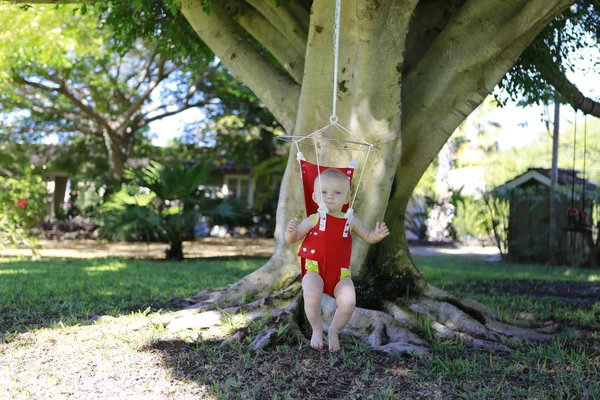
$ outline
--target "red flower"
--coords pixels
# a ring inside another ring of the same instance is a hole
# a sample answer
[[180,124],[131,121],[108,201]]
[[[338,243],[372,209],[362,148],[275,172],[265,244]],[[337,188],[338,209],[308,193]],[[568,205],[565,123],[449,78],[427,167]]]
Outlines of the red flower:
[[25,199],[20,199],[19,201],[18,199],[17,205],[20,209],[21,208],[25,209],[27,205],[27,200]]

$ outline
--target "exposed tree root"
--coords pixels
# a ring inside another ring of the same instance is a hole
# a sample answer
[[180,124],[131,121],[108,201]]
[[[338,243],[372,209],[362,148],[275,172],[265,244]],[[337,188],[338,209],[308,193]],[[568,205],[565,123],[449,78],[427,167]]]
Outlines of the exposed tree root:
[[[253,299],[259,299],[269,295],[269,294],[286,288],[298,279],[298,268],[296,255],[288,249],[286,250],[276,251],[274,256],[263,266],[259,269],[241,279],[232,285],[218,297],[218,306],[224,308],[242,304]],[[195,307],[202,309],[211,306],[217,299],[208,299],[197,304]]]
[[497,342],[501,335],[510,339],[526,339],[540,341],[551,339],[558,328],[553,325],[534,329],[518,327],[501,322],[500,317],[494,309],[472,300],[453,296],[442,290],[431,287],[426,293],[428,297],[415,303],[410,307],[418,312],[426,312],[430,319],[443,325],[452,330],[458,329],[460,332],[482,337],[492,342]]
[[[363,340],[374,349],[390,354],[429,354],[431,345],[421,337],[445,339],[459,341],[472,348],[500,351],[510,351],[505,342],[522,339],[543,340],[550,338],[554,327],[538,329],[526,329],[503,323],[493,309],[471,300],[457,297],[437,288],[429,287],[422,296],[411,299],[407,304],[384,302],[382,311],[357,308],[348,324],[342,332]],[[254,335],[250,347],[254,350],[262,349],[279,341],[284,337],[292,338],[301,343],[309,343],[299,327],[304,317],[300,282],[297,278],[279,290],[267,296],[260,297],[252,302],[233,304],[230,290],[220,289],[201,293],[187,300],[199,302],[188,309],[168,314],[161,318],[161,322],[171,331],[179,331],[187,329],[201,330],[228,325],[230,330],[223,344],[244,340],[249,336]],[[324,330],[327,333],[336,308],[335,299],[325,295],[322,302]]]
[[266,314],[269,309],[279,310],[296,298],[301,289],[300,282],[296,281],[283,289],[270,295],[250,303],[224,308],[220,308],[220,298],[213,300],[210,304],[206,304],[203,308],[196,307],[183,310],[168,314],[162,317],[161,321],[163,325],[167,326],[170,331],[178,331],[184,329],[201,329],[219,325],[230,316],[243,312],[247,319],[253,320]]
[[[428,343],[418,337],[405,325],[386,312],[360,308],[356,308],[351,319],[342,332],[348,333],[365,341],[375,349],[390,354],[400,354],[405,353],[428,354]],[[322,303],[323,311],[323,318],[325,326],[327,332],[336,308],[335,299],[329,296],[324,296]],[[396,310],[397,315],[400,310]]]

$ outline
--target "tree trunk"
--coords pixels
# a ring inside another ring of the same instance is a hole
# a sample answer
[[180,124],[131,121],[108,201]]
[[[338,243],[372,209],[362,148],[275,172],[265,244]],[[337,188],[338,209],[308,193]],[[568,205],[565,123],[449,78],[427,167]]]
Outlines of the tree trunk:
[[[408,29],[412,17],[424,23],[423,9],[432,2],[347,0],[342,2],[337,108],[340,124],[361,138],[382,148],[371,152],[368,164],[351,151],[320,149],[320,164],[345,167],[352,158],[359,158],[359,173],[364,172],[354,209],[368,227],[384,219],[393,234],[371,248],[358,239],[354,239],[351,267],[357,289],[358,307],[345,331],[363,338],[375,348],[389,352],[427,352],[427,343],[417,337],[418,314],[424,315],[437,336],[461,340],[475,347],[507,349],[498,342],[501,335],[544,339],[543,333],[510,327],[500,322],[496,312],[473,301],[456,298],[430,285],[419,272],[409,252],[404,229],[404,215],[410,195],[427,167],[455,129],[481,102],[512,65],[522,51],[545,25],[572,2],[563,0],[514,0],[493,2],[478,0],[455,3],[456,9],[439,17],[437,29],[429,29],[422,48],[409,47],[410,66],[404,66],[407,32],[419,32],[425,29]],[[332,112],[333,37],[334,1],[316,0],[312,5],[306,48],[303,79],[282,78],[280,71],[262,63],[259,71],[253,71],[260,57],[227,20],[227,12],[214,3],[209,14],[202,12],[200,0],[183,2],[183,13],[201,37],[230,70],[259,96],[289,132],[295,135],[307,135],[326,125]],[[263,347],[274,340],[277,324],[284,320],[290,324],[290,333],[302,340],[298,330],[299,300],[299,264],[296,245],[290,246],[283,239],[283,230],[291,218],[305,215],[296,151],[292,148],[281,188],[275,233],[276,249],[272,258],[261,268],[217,295],[202,294],[193,309],[166,317],[165,322],[174,330],[203,325],[217,306],[229,313],[241,311],[265,316],[264,306],[277,304],[272,320],[254,340],[254,348]],[[322,304],[325,322],[330,321],[336,304],[331,297],[325,296]],[[309,161],[315,162],[314,150],[308,147],[302,151]],[[325,134],[341,138],[341,133],[329,130]],[[260,78],[272,72],[272,80]]]
[[170,248],[165,251],[167,261],[168,260],[172,260],[179,261],[184,259],[183,248],[183,241],[181,240],[175,240],[177,241],[173,241],[169,244]]
[[115,182],[122,182],[126,164],[129,157],[129,149],[132,136],[133,138],[133,133],[123,133],[105,130],[103,134],[109,158],[109,169],[110,179]]

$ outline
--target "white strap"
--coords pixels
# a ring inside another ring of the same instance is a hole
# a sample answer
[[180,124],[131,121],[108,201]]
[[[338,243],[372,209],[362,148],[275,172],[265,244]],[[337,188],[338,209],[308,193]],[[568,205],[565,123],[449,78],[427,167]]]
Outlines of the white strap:
[[318,211],[319,215],[319,230],[321,231],[325,231],[326,227],[326,220],[327,212],[329,211],[327,207],[324,202],[320,202],[319,205]]
[[350,226],[353,219],[353,211],[355,211],[351,208],[349,208],[345,214],[346,221],[343,233],[343,237],[348,237],[350,229]]
[[359,180],[355,188],[355,193],[353,197],[352,201],[350,205],[350,209],[353,209],[353,207],[362,179],[364,171],[367,167],[368,163],[368,159],[372,146],[372,144],[368,149],[364,164],[360,175]]

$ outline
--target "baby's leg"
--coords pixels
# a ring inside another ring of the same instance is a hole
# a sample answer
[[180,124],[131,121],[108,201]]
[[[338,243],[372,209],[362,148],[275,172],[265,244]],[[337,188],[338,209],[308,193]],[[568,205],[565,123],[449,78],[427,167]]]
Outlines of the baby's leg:
[[338,334],[346,325],[350,319],[355,308],[356,300],[355,289],[352,281],[350,277],[347,277],[339,281],[334,290],[334,294],[336,299],[337,309],[329,329],[329,352],[336,352],[340,350],[340,347]]
[[315,349],[321,349],[323,346],[323,332],[321,310],[321,302],[324,284],[320,275],[313,271],[307,271],[302,281],[305,313],[312,328],[311,347]]

